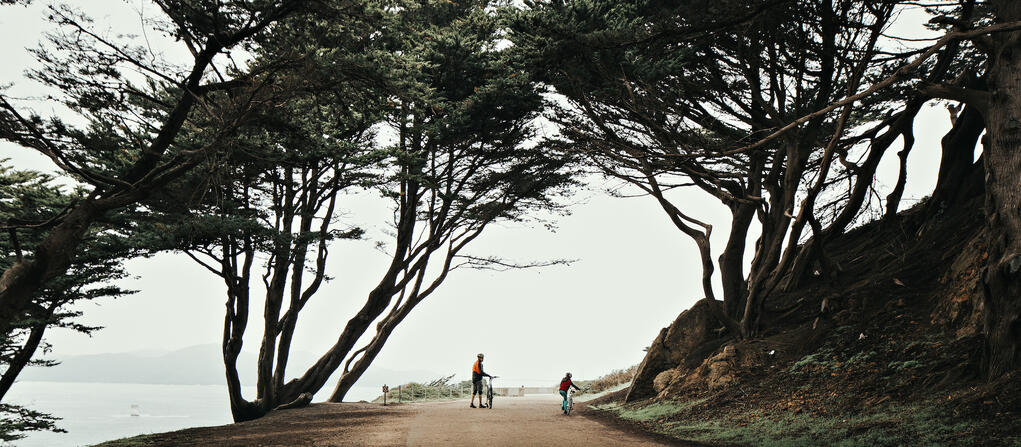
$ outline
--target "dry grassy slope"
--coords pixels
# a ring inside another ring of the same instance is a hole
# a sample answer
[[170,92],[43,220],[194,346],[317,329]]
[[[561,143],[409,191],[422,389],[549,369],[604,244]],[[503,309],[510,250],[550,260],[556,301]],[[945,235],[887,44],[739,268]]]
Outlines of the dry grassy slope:
[[[813,278],[794,291],[772,297],[766,307],[780,310],[804,299],[796,313],[770,326],[760,339],[738,342],[684,327],[703,319],[698,306],[682,316],[655,341],[625,403],[626,391],[594,401],[590,406],[672,436],[715,444],[778,445],[1021,445],[1021,375],[1016,374],[991,384],[980,379],[981,341],[977,313],[979,273],[984,251],[981,245],[982,213],[976,201],[970,207],[923,216],[924,205],[901,214],[896,221],[873,223],[848,233],[828,247],[828,253],[844,270],[837,278]],[[828,299],[828,311],[819,313],[823,299]]]

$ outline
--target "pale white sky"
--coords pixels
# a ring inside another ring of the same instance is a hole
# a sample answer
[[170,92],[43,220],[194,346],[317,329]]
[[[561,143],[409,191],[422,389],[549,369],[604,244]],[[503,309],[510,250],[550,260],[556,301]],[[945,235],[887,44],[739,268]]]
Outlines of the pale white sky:
[[[521,261],[558,258],[579,259],[576,264],[536,270],[500,272],[456,271],[436,293],[417,307],[395,332],[374,365],[395,370],[426,370],[466,378],[476,352],[486,352],[486,370],[503,377],[503,385],[553,383],[567,370],[586,380],[642,361],[643,348],[682,311],[701,298],[700,266],[694,244],[673,226],[651,198],[612,199],[600,190],[612,185],[594,177],[592,190],[579,192],[570,216],[560,218],[557,231],[516,226],[495,227],[475,242],[469,252],[478,255],[497,255]],[[141,292],[119,300],[102,300],[82,305],[84,324],[105,326],[91,338],[61,330],[50,330],[47,339],[55,346],[51,358],[70,355],[141,350],[170,350],[198,344],[220,343],[225,298],[222,283],[182,255],[166,254],[127,263],[134,278],[121,284]],[[297,349],[318,353],[330,346],[386,266],[387,257],[373,248],[373,241],[383,238],[390,215],[385,203],[370,194],[352,196],[343,204],[357,223],[368,228],[367,241],[341,242],[332,249],[328,263],[333,281],[324,286],[302,314],[294,344]],[[0,83],[14,83],[13,95],[39,95],[41,91],[21,75],[34,62],[23,48],[35,46],[48,24],[43,19],[44,0],[29,8],[9,7],[0,9],[0,59],[8,62],[0,67]],[[942,106],[925,107],[916,123],[916,146],[910,157],[911,170],[903,207],[930,192],[935,181],[939,160],[939,140],[950,125]],[[138,0],[123,2],[89,0],[76,2],[101,23],[111,23],[124,32],[139,33]],[[714,224],[713,243],[717,250],[726,242],[729,215],[719,203],[694,192],[679,192],[676,199],[691,214]],[[17,167],[51,171],[50,161],[27,150],[0,141],[0,158],[14,158]],[[888,152],[879,172],[887,193],[897,178],[896,146]],[[245,346],[255,351],[261,333],[261,308],[254,306]],[[408,381],[430,379],[409,376]]]

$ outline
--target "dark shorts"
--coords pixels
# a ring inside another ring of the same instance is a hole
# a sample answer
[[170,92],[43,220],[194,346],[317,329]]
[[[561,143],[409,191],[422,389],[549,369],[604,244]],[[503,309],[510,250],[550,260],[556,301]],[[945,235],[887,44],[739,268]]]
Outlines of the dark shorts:
[[475,395],[483,395],[483,381],[484,380],[480,379],[472,382],[472,394]]

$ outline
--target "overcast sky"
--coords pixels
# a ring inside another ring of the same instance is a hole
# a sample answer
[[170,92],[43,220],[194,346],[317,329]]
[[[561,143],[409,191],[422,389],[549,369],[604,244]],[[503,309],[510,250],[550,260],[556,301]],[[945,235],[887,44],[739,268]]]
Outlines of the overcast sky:
[[[572,197],[571,215],[557,219],[557,231],[519,226],[494,227],[472,244],[472,255],[497,255],[520,261],[561,258],[578,259],[573,265],[509,272],[457,271],[397,328],[374,364],[389,369],[425,370],[467,378],[476,353],[486,352],[486,367],[506,385],[553,383],[567,370],[584,380],[641,362],[644,347],[682,311],[701,298],[700,266],[694,244],[672,226],[652,198],[611,198],[602,191],[616,184],[592,177],[591,188]],[[85,313],[82,323],[106,327],[91,337],[53,329],[46,337],[54,346],[50,359],[68,355],[145,350],[171,350],[198,344],[220,343],[225,298],[222,283],[181,254],[162,254],[153,258],[129,261],[127,270],[135,277],[120,284],[140,292],[118,300],[100,300],[79,306]],[[368,194],[349,197],[343,204],[351,219],[368,230],[366,240],[337,243],[330,253],[328,273],[336,279],[324,286],[303,312],[294,344],[297,349],[319,353],[334,343],[339,332],[383,272],[388,258],[373,248],[373,241],[384,239],[390,214],[381,200]],[[35,63],[24,48],[36,46],[48,24],[43,18],[46,2],[37,0],[31,8],[9,7],[0,8],[1,84],[13,83],[13,96],[40,96],[44,91],[23,78],[23,71]],[[903,207],[930,193],[939,167],[939,140],[950,124],[943,107],[931,103],[916,120],[916,146],[910,156],[909,182]],[[76,1],[101,24],[108,24],[120,32],[140,34],[139,1]],[[680,192],[675,196],[689,214],[714,224],[713,243],[717,249],[725,243],[728,214],[719,203],[694,192]],[[50,161],[25,149],[0,141],[0,158],[12,158],[18,168],[53,171]],[[879,172],[887,192],[896,180],[896,147],[889,150]],[[261,309],[254,305],[245,349],[256,350],[261,333]],[[42,113],[59,108],[38,101],[21,103],[38,107]],[[173,54],[180,50],[149,36],[158,48]],[[907,35],[919,35],[902,24],[893,30]],[[904,18],[916,24],[920,15],[912,13]]]

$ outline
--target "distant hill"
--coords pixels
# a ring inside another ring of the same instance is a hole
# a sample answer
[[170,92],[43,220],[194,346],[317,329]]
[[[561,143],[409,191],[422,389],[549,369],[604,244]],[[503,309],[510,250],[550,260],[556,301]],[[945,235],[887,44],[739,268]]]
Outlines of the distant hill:
[[[219,345],[207,344],[187,347],[179,350],[159,352],[147,351],[71,356],[56,359],[60,364],[49,368],[37,367],[27,368],[18,379],[25,381],[59,382],[124,383],[196,385],[224,385],[224,368]],[[444,375],[428,371],[398,371],[372,366],[359,381],[358,385],[371,385],[431,380]],[[257,354],[243,351],[238,361],[240,377],[243,385],[256,385],[255,367]],[[316,355],[308,352],[296,351],[291,354],[289,369],[291,374],[298,374],[317,359]]]

